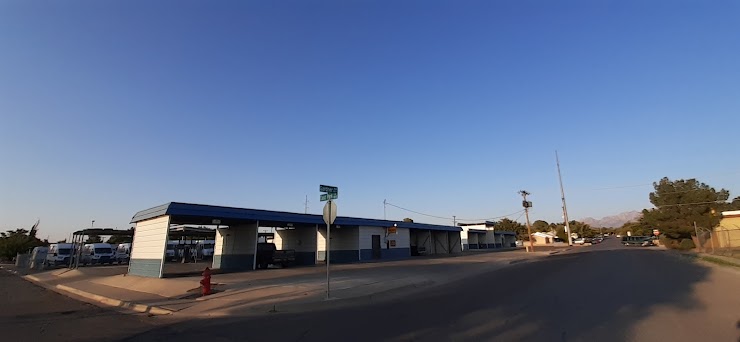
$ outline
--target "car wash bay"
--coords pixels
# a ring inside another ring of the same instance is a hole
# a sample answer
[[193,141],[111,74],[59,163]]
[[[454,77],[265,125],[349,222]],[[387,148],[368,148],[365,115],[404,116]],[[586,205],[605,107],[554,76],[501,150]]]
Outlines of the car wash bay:
[[[274,234],[273,242],[278,249],[290,249],[295,251],[295,263],[299,265],[311,265],[324,262],[326,257],[326,228],[322,216],[317,215],[171,202],[166,204],[141,211],[135,214],[131,222],[135,224],[134,244],[129,269],[130,274],[151,277],[166,277],[164,266],[169,227],[173,225],[217,225],[212,267],[224,271],[255,270],[259,230],[270,229]],[[432,225],[417,223],[347,217],[338,217],[331,229],[331,258],[333,262],[351,262],[411,257],[413,250],[423,249],[425,254],[453,253],[461,251],[459,227]]]

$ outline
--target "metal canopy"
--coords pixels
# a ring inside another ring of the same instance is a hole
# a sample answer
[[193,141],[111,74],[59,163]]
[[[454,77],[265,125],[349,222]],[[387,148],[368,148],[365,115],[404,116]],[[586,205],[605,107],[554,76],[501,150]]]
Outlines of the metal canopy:
[[215,238],[216,230],[212,229],[200,227],[173,227],[169,229],[169,237],[192,237]]
[[488,231],[481,229],[468,229],[468,232],[471,233],[485,234]]
[[111,228],[88,228],[73,232],[73,235],[83,235],[114,236],[134,236],[134,229],[124,230],[119,230]]
[[[238,208],[187,203],[172,202],[138,212],[132,218],[131,223],[139,222],[166,215],[170,216],[170,224],[189,224],[212,225],[214,219],[219,220],[221,225],[236,225],[240,223],[252,223],[258,221],[264,226],[287,227],[291,224],[297,227],[303,225],[324,225],[323,217],[319,215],[306,214],[243,208]],[[397,221],[347,217],[337,217],[333,224],[343,226],[356,226],[389,227],[395,226],[401,228],[459,232],[463,229],[459,227]]]

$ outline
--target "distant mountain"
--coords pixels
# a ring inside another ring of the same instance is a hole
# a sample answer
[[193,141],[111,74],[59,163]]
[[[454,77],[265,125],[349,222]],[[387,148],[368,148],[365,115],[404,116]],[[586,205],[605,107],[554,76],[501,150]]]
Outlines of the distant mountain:
[[595,227],[612,228],[621,227],[624,223],[636,221],[641,217],[641,212],[637,211],[630,211],[628,212],[624,212],[616,215],[603,217],[604,218],[598,219],[588,217],[581,220],[580,221],[590,225],[590,226]]

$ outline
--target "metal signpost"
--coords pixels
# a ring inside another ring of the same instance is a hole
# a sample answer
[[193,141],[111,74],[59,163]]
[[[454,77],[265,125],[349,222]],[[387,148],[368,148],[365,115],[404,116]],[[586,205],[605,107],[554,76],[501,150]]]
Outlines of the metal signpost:
[[326,263],[326,300],[330,299],[330,244],[331,240],[330,231],[331,225],[335,221],[337,214],[337,208],[336,204],[333,200],[338,198],[338,188],[333,186],[320,185],[320,192],[326,192],[320,196],[320,201],[327,201],[323,209],[323,217],[324,221],[327,225],[326,248],[326,253],[325,257]]

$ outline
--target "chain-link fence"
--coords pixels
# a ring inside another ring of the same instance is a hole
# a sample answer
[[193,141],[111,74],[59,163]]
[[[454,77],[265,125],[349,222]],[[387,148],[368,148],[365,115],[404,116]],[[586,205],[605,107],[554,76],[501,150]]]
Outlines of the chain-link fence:
[[697,236],[694,241],[699,251],[706,253],[731,257],[740,258],[740,226],[736,225],[729,226],[721,225],[712,230],[700,228],[697,229]]

